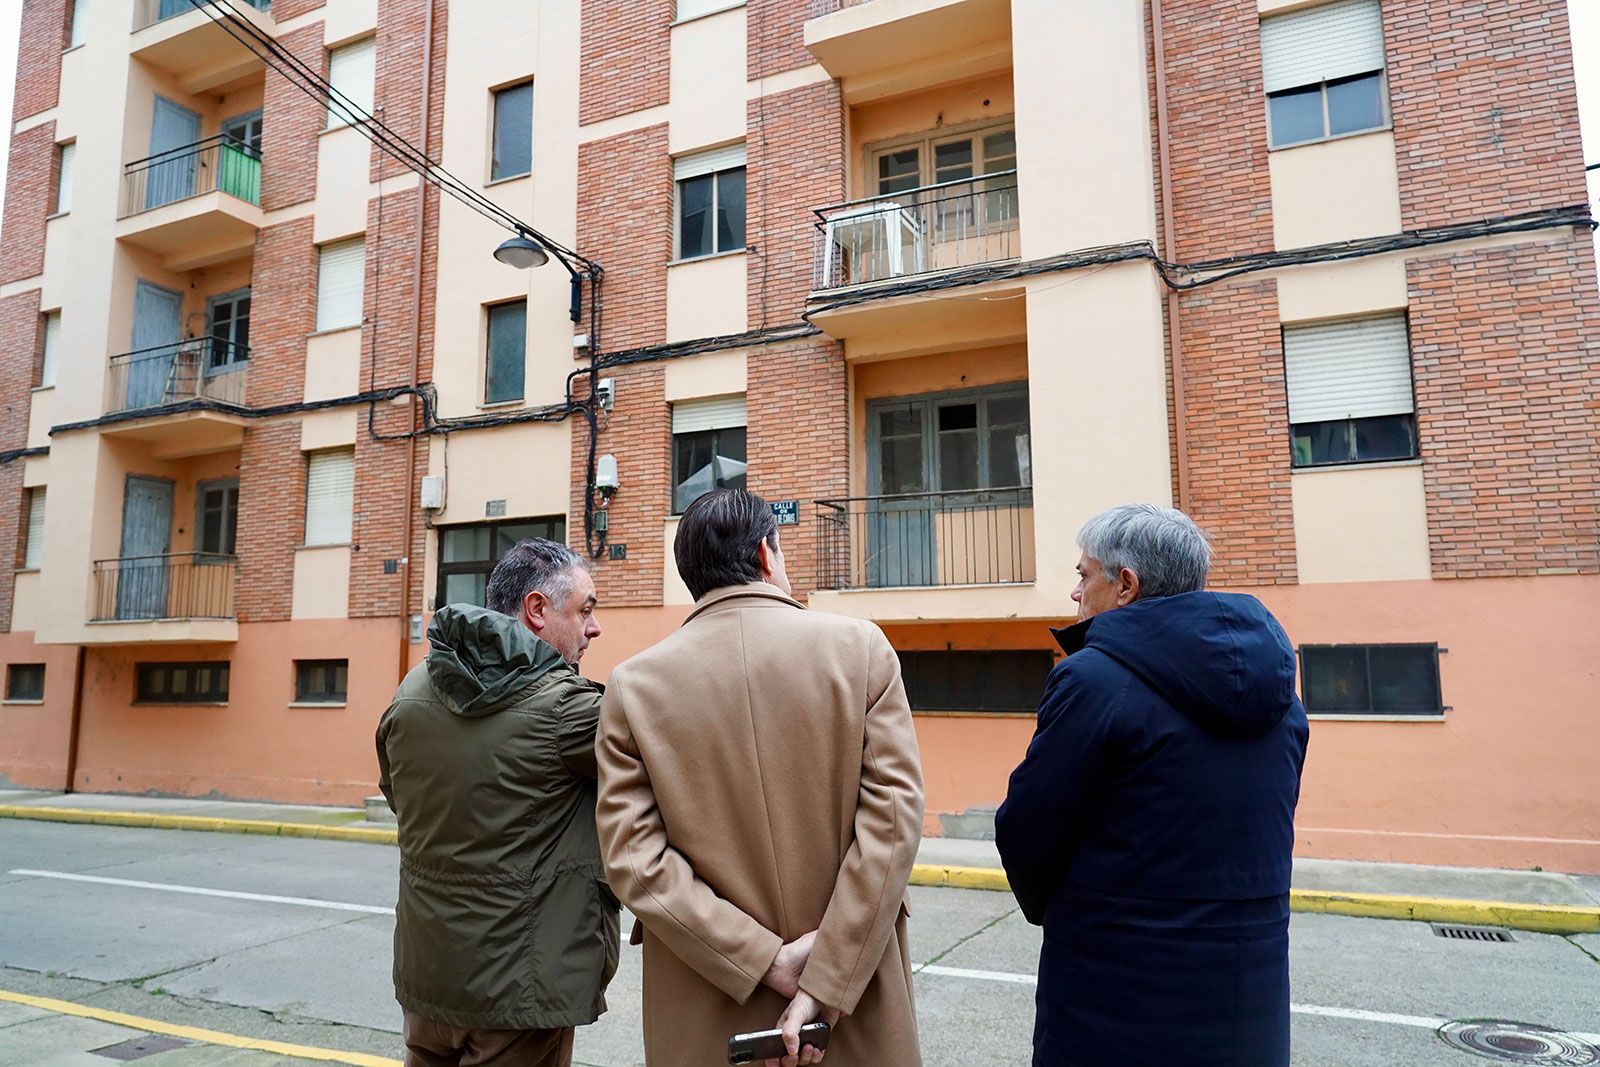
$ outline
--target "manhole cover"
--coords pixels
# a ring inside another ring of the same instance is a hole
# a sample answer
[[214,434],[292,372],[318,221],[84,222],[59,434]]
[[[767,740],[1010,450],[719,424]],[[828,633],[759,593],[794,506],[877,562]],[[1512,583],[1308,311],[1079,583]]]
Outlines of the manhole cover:
[[1453,1047],[1502,1062],[1553,1067],[1583,1067],[1600,1063],[1600,1048],[1566,1033],[1546,1027],[1503,1020],[1461,1020],[1445,1024],[1438,1031],[1440,1038]]
[[129,1062],[187,1046],[191,1042],[169,1037],[145,1035],[92,1051],[94,1055],[117,1061]]

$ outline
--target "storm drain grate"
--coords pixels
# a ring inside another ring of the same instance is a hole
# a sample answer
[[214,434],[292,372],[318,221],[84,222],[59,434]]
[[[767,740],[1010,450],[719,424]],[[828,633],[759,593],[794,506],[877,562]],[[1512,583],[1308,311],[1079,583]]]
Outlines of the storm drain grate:
[[99,1049],[93,1050],[92,1054],[116,1061],[129,1062],[141,1059],[161,1053],[188,1046],[190,1042],[184,1040],[163,1036],[145,1035]]
[[1538,1025],[1502,1020],[1460,1020],[1444,1024],[1437,1035],[1452,1047],[1502,1062],[1549,1067],[1586,1067],[1600,1063],[1600,1048],[1571,1034]]
[[1431,924],[1436,936],[1449,939],[1486,942],[1509,943],[1515,940],[1506,929],[1469,926],[1453,924]]

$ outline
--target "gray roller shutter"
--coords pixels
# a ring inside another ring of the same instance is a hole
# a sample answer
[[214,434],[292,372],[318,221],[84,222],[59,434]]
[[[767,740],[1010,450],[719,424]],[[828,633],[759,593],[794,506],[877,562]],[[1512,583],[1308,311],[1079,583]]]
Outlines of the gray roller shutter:
[[1410,356],[1407,341],[1406,317],[1402,314],[1284,328],[1284,341],[1290,423],[1298,424],[1408,413],[1414,410]]
[[677,403],[673,405],[673,434],[679,434],[747,426],[747,408],[745,395],[738,395]]
[[1337,0],[1331,3],[1262,20],[1261,29],[1265,92],[1271,93],[1384,69],[1384,59],[1381,14],[1377,0]]

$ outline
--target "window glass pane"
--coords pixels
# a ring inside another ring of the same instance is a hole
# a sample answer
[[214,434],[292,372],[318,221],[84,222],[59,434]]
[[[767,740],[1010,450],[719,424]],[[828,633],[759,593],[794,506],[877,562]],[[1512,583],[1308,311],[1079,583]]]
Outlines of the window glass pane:
[[745,247],[746,208],[745,191],[746,171],[742,168],[717,174],[717,238],[716,251],[723,252],[738,250]]
[[1381,71],[1327,84],[1327,105],[1330,136],[1379,128],[1384,125],[1381,84],[1382,80]]
[[920,172],[920,149],[914,146],[879,155],[877,168],[878,196],[912,190],[921,185]]
[[712,190],[714,179],[713,174],[679,181],[680,213],[680,235],[679,258],[686,259],[710,254],[712,250]]
[[1326,422],[1299,424],[1292,427],[1293,463],[1297,466],[1348,462],[1353,459],[1350,442],[1350,422],[1346,420],[1336,420]]
[[494,534],[494,556],[496,560],[517,543],[525,539],[537,537],[553,540],[558,540],[550,522],[546,521],[507,524],[497,527]]
[[1373,646],[1370,651],[1370,658],[1373,711],[1383,713],[1435,713],[1440,710],[1436,674],[1437,662],[1435,649],[1427,646]]
[[34,701],[43,699],[45,666],[38,664],[13,664],[8,666],[5,699],[17,701]]
[[938,489],[943,491],[971,489],[980,486],[977,403],[942,405],[938,410],[939,466]]
[[487,572],[476,572],[467,574],[452,574],[445,577],[444,603],[455,604],[470,604],[484,607],[486,599]]
[[714,431],[708,430],[674,435],[674,482],[673,507],[674,513],[682,513],[696,498],[714,488],[713,443]]
[[920,651],[899,653],[908,700],[913,710],[958,711],[1035,711],[1054,660],[1052,653],[1042,650],[1011,650],[1003,651]]
[[1015,169],[1016,165],[1016,143],[1014,130],[1006,130],[986,135],[983,140],[984,173]]
[[485,526],[445,528],[441,530],[441,562],[448,563],[487,561],[491,559],[490,548],[490,528]]
[[987,406],[989,445],[989,474],[987,485],[992,487],[1031,486],[1031,458],[1027,400],[1024,396],[989,399]]
[[714,434],[714,471],[716,488],[744,489],[746,485],[746,427],[718,429]]
[[486,367],[485,402],[492,403],[519,400],[524,396],[526,326],[526,300],[491,306],[488,310],[488,329]]
[[1320,85],[1275,94],[1268,96],[1272,146],[1277,147],[1324,138],[1321,90]]
[[495,92],[491,180],[529,173],[531,169],[531,145],[533,114],[533,86],[531,82]]
[[1313,712],[1363,712],[1369,710],[1365,646],[1305,648],[1303,654],[1305,707]]
[[1414,430],[1414,415],[1404,414],[1352,420],[1355,439],[1355,459],[1368,460],[1407,459],[1417,455]]
[[923,453],[924,445],[923,435],[924,409],[919,405],[908,405],[878,411],[880,493],[887,495],[925,492],[927,487],[924,471]]
[[959,141],[947,142],[935,146],[935,183],[940,183],[974,177],[973,163],[974,159],[973,142],[969,139]]

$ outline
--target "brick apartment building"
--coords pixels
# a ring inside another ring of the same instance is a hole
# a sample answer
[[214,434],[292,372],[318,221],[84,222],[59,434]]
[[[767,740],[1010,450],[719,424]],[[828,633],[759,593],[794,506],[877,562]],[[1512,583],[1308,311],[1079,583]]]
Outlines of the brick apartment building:
[[[1314,732],[1300,813],[1300,849],[1310,855],[1599,871],[1600,424],[1596,281],[1564,0],[1506,0],[1466,9],[1416,0],[1113,0],[575,0],[506,6],[432,0],[25,2],[0,277],[0,551],[16,558],[0,575],[0,785],[357,803],[375,787],[371,732],[436,603],[478,599],[497,555],[521,535],[561,536],[593,555],[605,629],[584,664],[595,676],[682,622],[690,602],[670,563],[677,512],[712,484],[746,485],[779,503],[791,578],[811,607],[875,620],[901,651],[923,748],[932,834],[980,831],[1031,731],[1031,709],[1055,654],[1047,627],[1072,619],[1076,527],[1105,505],[1143,499],[1183,506],[1215,535],[1214,586],[1259,595],[1297,643]],[[521,272],[490,257],[506,231],[423,180],[285,73],[322,78],[468,186],[604,268],[575,293],[557,263]],[[590,489],[611,459],[615,492]]]

